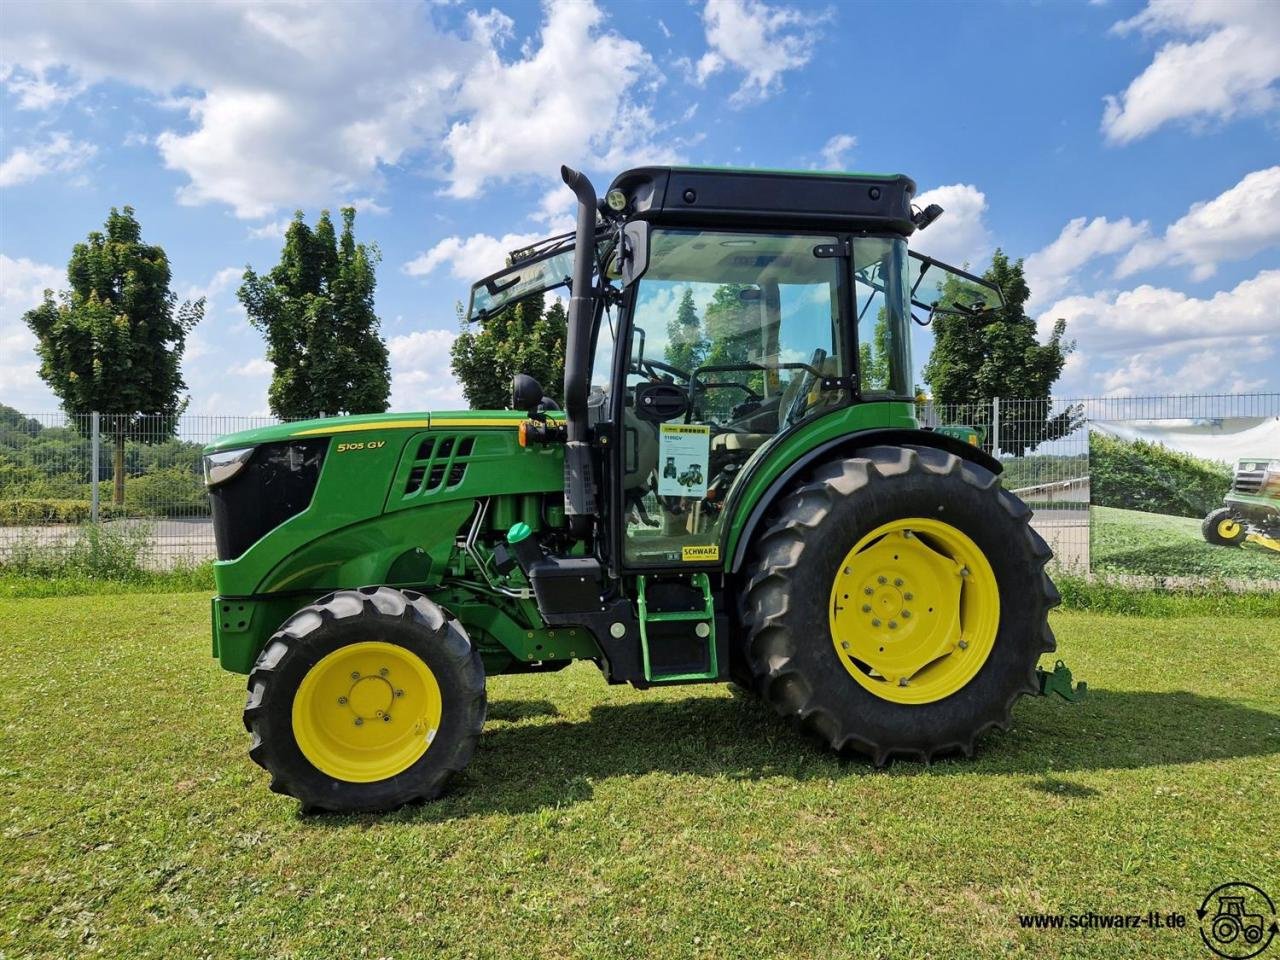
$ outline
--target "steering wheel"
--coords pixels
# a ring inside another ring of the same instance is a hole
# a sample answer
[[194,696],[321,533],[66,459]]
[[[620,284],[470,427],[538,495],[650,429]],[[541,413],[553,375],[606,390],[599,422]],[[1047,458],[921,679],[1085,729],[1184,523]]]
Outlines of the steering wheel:
[[813,386],[821,377],[820,368],[827,355],[825,349],[819,348],[814,351],[809,365],[805,365],[798,389],[785,416],[784,424],[791,425],[800,419],[808,406],[807,397]]
[[645,374],[656,380],[662,379],[661,373],[664,373],[687,382],[692,378],[690,372],[681,369],[672,365],[659,361],[647,358],[643,358],[632,364],[631,372]]

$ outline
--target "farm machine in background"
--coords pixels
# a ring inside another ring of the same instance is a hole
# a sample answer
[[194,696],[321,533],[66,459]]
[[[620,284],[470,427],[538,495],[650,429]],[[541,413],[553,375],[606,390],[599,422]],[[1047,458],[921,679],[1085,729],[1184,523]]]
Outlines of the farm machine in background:
[[[617,176],[602,202],[582,173],[561,171],[580,204],[576,232],[538,243],[474,286],[468,315],[477,320],[529,296],[569,288],[562,412],[532,377],[516,376],[511,410],[380,414],[288,423],[220,438],[204,454],[218,549],[212,651],[226,669],[249,674],[245,717],[252,758],[270,772],[272,787],[320,810],[379,810],[435,796],[470,759],[485,720],[487,676],[556,671],[577,660],[594,661],[608,682],[647,687],[734,681],[834,750],[863,752],[876,763],[971,753],[983,732],[1007,726],[1018,698],[1050,688],[1072,693],[1062,668],[1045,674],[1036,663],[1056,645],[1046,617],[1059,597],[1044,568],[1052,553],[1029,523],[1030,509],[1000,485],[1000,463],[966,440],[916,423],[909,328],[916,311],[974,316],[1002,303],[993,285],[908,250],[907,237],[942,211],[914,209],[915,184],[906,176],[640,167]],[[701,314],[696,350],[661,336],[686,290]]]
[[1202,522],[1202,534],[1209,543],[1224,546],[1242,546],[1248,542],[1280,553],[1280,458],[1246,458],[1237,462],[1230,490],[1224,497],[1224,505],[1208,514]]

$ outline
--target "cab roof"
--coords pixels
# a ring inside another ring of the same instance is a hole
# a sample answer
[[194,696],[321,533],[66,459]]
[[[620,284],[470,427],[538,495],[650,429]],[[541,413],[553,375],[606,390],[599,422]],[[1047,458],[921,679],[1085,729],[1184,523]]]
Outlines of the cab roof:
[[886,174],[701,167],[648,166],[631,169],[618,175],[609,187],[627,195],[627,217],[674,225],[721,225],[892,232],[906,237],[914,231],[910,207],[917,188],[913,179],[901,174]]

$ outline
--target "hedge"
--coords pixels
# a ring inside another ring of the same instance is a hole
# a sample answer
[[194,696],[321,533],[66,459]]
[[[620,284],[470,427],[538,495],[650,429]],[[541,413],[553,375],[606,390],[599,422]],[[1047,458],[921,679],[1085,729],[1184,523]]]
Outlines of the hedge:
[[[0,526],[12,526],[75,523],[87,522],[91,516],[91,501],[78,499],[24,498],[0,500]],[[101,519],[110,519],[124,515],[124,509],[109,503],[100,503],[99,515]]]
[[1200,518],[1220,506],[1231,484],[1234,471],[1225,465],[1171,450],[1159,444],[1140,440],[1124,441],[1099,432],[1091,432],[1090,440],[1091,502],[1096,505],[1178,516]]

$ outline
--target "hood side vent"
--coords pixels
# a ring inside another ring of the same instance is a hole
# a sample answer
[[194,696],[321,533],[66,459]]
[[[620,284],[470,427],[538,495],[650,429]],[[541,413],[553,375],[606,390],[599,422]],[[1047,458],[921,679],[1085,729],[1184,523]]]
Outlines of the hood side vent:
[[423,440],[415,456],[403,494],[404,499],[427,495],[454,488],[464,481],[468,462],[476,444],[474,436],[449,435],[441,437],[429,437]]

